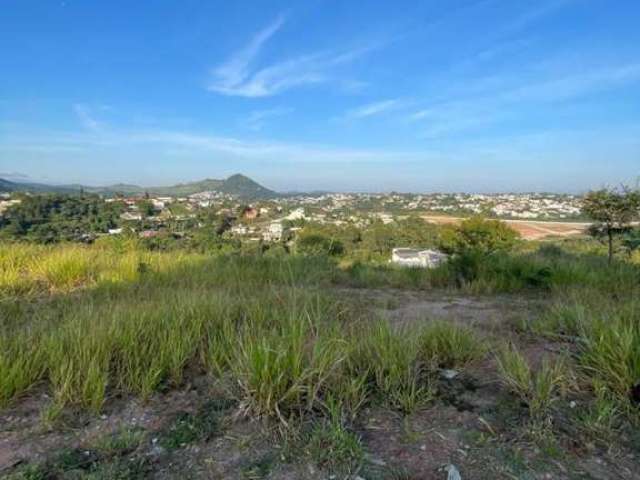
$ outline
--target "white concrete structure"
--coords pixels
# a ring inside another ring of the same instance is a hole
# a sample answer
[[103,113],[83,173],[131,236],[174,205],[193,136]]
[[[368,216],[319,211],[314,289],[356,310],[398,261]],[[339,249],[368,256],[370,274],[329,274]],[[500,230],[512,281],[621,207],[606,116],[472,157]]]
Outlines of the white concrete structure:
[[410,248],[396,248],[392,250],[392,255],[391,262],[398,265],[411,267],[430,268],[435,268],[445,261],[449,257],[445,254],[435,250],[422,250]]
[[283,229],[282,225],[280,221],[275,221],[270,224],[268,228],[263,234],[263,239],[266,241],[280,241],[283,233]]
[[125,212],[120,215],[121,220],[131,221],[142,220],[142,216],[140,213],[126,212]]
[[247,227],[244,225],[235,225],[237,226],[233,226],[230,230],[232,234],[239,235],[245,235],[249,232],[248,231]]
[[305,218],[304,208],[297,208],[289,213],[285,218],[287,220],[296,220],[305,219],[306,217]]

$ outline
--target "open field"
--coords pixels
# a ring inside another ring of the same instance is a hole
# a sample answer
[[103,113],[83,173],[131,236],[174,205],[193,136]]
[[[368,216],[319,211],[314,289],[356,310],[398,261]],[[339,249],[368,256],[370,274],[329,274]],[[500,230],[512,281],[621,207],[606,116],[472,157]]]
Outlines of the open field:
[[[574,222],[536,221],[522,220],[502,220],[512,228],[520,233],[521,237],[526,240],[536,240],[543,239],[547,237],[566,237],[584,234],[590,223]],[[465,219],[461,217],[457,217],[436,215],[424,215],[421,217],[428,222],[441,225],[452,224],[457,224]]]
[[191,253],[152,253],[132,247],[62,245],[54,246],[0,245],[0,477],[31,479],[48,478],[391,479],[447,479],[447,467],[454,464],[464,479],[635,479],[640,465],[640,410],[633,390],[640,378],[640,267],[620,260],[608,268],[605,258],[556,247],[502,255],[477,265],[474,276],[461,279],[459,265],[447,264],[434,270],[399,269],[377,264],[341,264],[322,256],[210,255]]

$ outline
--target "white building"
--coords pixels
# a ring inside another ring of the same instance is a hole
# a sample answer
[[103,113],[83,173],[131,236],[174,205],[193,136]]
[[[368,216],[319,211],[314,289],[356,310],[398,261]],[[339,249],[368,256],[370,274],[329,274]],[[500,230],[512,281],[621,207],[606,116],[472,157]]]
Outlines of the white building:
[[232,234],[239,235],[245,235],[248,233],[248,229],[246,226],[242,225],[235,225],[237,226],[233,226],[230,230]]
[[287,220],[299,220],[307,218],[305,217],[304,208],[297,208],[288,214],[285,218]]
[[142,215],[139,213],[127,212],[125,212],[120,215],[121,220],[132,221],[136,221],[142,220]]
[[441,252],[434,250],[422,250],[410,248],[394,248],[392,251],[392,255],[391,262],[401,266],[427,268],[434,268],[438,266],[442,263],[447,260],[448,256]]
[[266,241],[280,241],[283,233],[283,229],[282,225],[280,221],[271,222],[267,230],[263,234],[263,239]]

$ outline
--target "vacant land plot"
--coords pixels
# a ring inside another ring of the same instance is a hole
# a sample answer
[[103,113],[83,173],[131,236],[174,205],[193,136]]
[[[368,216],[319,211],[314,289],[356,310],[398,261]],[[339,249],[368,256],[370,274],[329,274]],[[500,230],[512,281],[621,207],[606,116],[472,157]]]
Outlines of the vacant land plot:
[[[590,224],[589,223],[569,222],[555,222],[539,221],[517,220],[504,220],[510,227],[519,232],[522,238],[528,240],[537,240],[548,237],[564,237],[584,234]],[[422,218],[431,223],[440,224],[456,224],[465,219],[461,217],[457,217],[430,215],[423,215]]]
[[463,479],[635,479],[640,465],[639,410],[635,389],[640,376],[639,268],[625,262],[606,267],[606,259],[552,251],[488,260],[475,277],[464,280],[447,265],[436,271],[395,269],[387,266],[355,265],[342,268],[324,257],[285,257],[181,255],[132,251],[116,253],[88,247],[58,247],[4,251],[0,289],[0,477],[30,479],[49,478],[390,479],[446,479],[449,472],[459,471]]

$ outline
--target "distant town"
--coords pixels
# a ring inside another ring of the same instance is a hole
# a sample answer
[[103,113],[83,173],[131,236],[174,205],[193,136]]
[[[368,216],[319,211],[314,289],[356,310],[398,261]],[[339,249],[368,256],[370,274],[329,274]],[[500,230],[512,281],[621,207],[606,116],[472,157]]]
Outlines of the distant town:
[[[451,219],[479,215],[497,219],[555,222],[581,222],[581,197],[576,195],[547,193],[473,194],[461,193],[408,194],[404,193],[333,193],[281,195],[264,188],[246,177],[238,175],[231,178],[242,180],[242,186],[251,185],[238,194],[214,190],[205,190],[185,195],[145,193],[141,188],[126,194],[104,190],[92,194],[101,196],[107,204],[117,204],[120,222],[102,234],[118,235],[126,229],[136,231],[140,237],[150,238],[166,231],[178,235],[186,228],[198,227],[199,220],[205,212],[227,220],[226,236],[246,241],[280,242],[285,234],[292,234],[308,223],[341,227],[352,226],[363,229],[377,222],[388,224],[414,217],[420,217],[429,222],[446,223]],[[28,192],[5,192],[0,195],[0,217],[8,208],[21,202],[21,196],[33,194]],[[533,234],[533,239],[545,236],[545,230]],[[188,185],[180,185],[178,191],[189,190]]]

